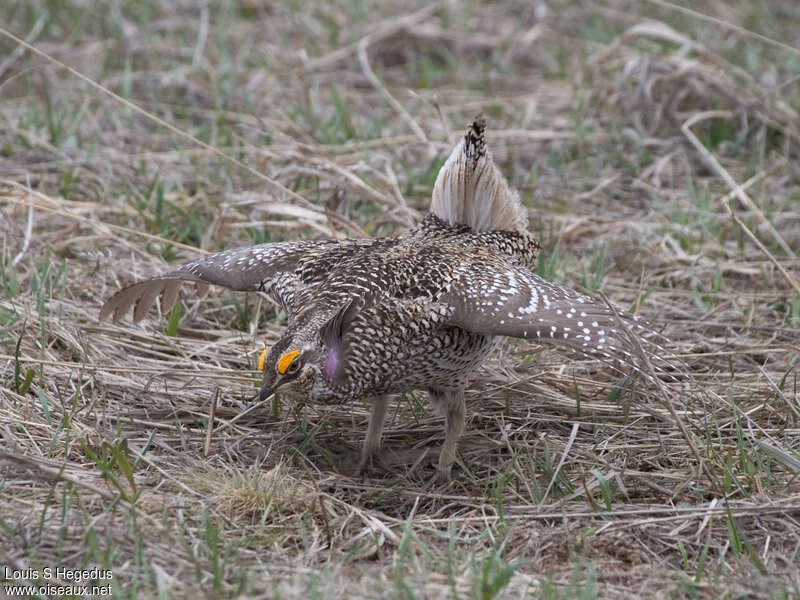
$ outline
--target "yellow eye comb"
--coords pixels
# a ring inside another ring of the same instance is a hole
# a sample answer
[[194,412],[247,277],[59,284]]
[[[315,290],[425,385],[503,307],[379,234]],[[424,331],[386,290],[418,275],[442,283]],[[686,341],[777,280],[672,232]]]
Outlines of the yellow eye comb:
[[267,349],[265,348],[262,352],[259,359],[258,364],[258,369],[262,371],[263,371],[264,367],[264,364],[267,353]]
[[300,354],[300,350],[295,350],[290,352],[283,354],[278,361],[277,366],[277,371],[281,374],[285,374],[291,364],[296,357]]

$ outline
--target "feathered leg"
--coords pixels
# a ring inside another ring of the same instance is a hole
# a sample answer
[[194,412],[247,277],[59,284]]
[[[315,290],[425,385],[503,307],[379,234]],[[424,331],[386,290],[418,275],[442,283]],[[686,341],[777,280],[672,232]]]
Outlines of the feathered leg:
[[444,415],[446,423],[445,440],[439,458],[437,470],[437,478],[447,482],[450,478],[451,470],[457,451],[458,442],[465,428],[465,414],[466,410],[464,390],[447,390],[435,389],[430,391],[430,400],[436,410]]
[[358,475],[362,474],[372,467],[372,463],[380,451],[381,445],[381,437],[387,414],[388,404],[388,396],[382,395],[374,398],[372,404],[370,418],[367,432],[363,447],[360,461],[357,470]]

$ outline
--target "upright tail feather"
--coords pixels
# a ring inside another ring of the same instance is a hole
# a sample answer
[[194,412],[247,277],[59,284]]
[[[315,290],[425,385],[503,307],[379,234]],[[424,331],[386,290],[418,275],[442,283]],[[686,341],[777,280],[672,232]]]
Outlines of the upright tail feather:
[[479,114],[468,128],[462,141],[457,145],[440,171],[434,186],[430,212],[451,225],[466,225],[476,232],[503,230],[519,232],[527,231],[527,216],[516,191],[512,190],[491,157],[485,139],[486,119]]

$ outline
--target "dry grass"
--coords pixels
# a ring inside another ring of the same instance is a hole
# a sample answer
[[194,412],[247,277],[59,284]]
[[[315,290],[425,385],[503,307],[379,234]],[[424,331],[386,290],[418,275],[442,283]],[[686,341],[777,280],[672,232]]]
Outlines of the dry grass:
[[[11,2],[0,9],[2,26],[74,70],[0,40],[0,290],[0,564],[16,567],[112,568],[115,597],[585,597],[797,597],[800,593],[800,411],[796,367],[800,349],[800,176],[798,153],[800,10],[787,3],[709,1],[692,6],[715,22],[659,2],[443,3],[401,8],[335,1],[306,8],[248,2],[229,7],[150,0],[88,11],[81,3]],[[455,482],[443,488],[426,485],[444,432],[420,393],[398,398],[384,439],[390,471],[365,481],[347,476],[367,426],[367,406],[312,406],[286,398],[227,424],[246,408],[259,380],[254,368],[260,349],[280,337],[282,318],[265,299],[219,292],[201,301],[187,295],[178,313],[148,316],[140,325],[97,323],[99,306],[118,286],[206,252],[253,242],[309,237],[393,234],[424,214],[435,174],[461,127],[480,109],[489,115],[493,153],[522,196],[545,248],[539,272],[631,307],[663,329],[689,368],[680,383],[631,388],[600,365],[509,341],[476,377],[468,392],[469,420]],[[210,407],[216,398],[216,424],[205,456]]]

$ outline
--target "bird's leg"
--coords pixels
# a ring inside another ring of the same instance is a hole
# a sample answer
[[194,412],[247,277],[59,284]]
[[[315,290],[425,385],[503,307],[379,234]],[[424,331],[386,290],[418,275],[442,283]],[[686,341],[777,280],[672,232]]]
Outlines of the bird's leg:
[[381,437],[386,418],[388,405],[388,396],[384,395],[374,397],[372,404],[370,418],[366,436],[362,450],[361,457],[357,470],[357,474],[362,474],[371,468],[373,460],[380,451],[381,443]]
[[437,470],[437,479],[449,482],[451,469],[456,455],[458,442],[465,428],[465,402],[464,389],[455,391],[447,390],[431,390],[431,401],[437,409],[445,415],[446,425],[445,441],[440,453]]

